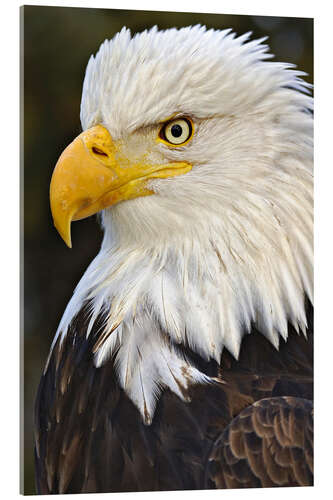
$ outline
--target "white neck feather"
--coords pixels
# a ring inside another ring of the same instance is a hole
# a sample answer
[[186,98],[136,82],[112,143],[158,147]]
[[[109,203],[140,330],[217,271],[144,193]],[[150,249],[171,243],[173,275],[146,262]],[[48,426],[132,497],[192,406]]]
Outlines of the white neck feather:
[[[268,199],[251,196],[251,206],[243,201],[231,217],[204,219],[202,212],[199,220],[207,221],[202,225],[198,224],[182,236],[172,235],[167,243],[144,245],[138,235],[135,244],[125,243],[139,208],[135,203],[128,204],[122,215],[127,222],[123,242],[111,243],[116,240],[114,219],[112,239],[107,231],[100,252],[89,267],[77,287],[60,323],[57,335],[65,336],[68,326],[87,300],[91,301],[91,317],[87,336],[100,313],[106,313],[105,340],[96,351],[95,362],[100,367],[116,351],[115,364],[120,384],[140,410],[146,423],[151,421],[159,394],[165,386],[185,399],[188,383],[205,382],[209,380],[178,353],[170,341],[188,346],[206,360],[213,359],[220,361],[222,350],[225,346],[237,359],[243,335],[249,332],[253,323],[278,349],[280,336],[287,338],[289,321],[297,330],[306,331],[306,317],[304,307],[304,294],[312,300],[312,265],[311,216],[311,195],[300,204],[298,196],[302,185],[308,185],[310,191],[311,180],[303,167],[304,176],[297,179],[293,189],[279,192],[279,202],[272,202],[273,185]],[[110,223],[106,219],[113,216],[123,227],[125,220],[113,210],[104,215],[104,224]]]

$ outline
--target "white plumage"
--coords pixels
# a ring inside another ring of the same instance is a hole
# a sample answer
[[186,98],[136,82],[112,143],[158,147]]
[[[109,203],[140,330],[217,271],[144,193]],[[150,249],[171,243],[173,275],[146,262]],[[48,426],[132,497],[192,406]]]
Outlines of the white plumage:
[[[105,233],[101,250],[89,267],[77,287],[60,323],[57,335],[65,336],[68,326],[87,300],[91,301],[91,328],[100,312],[106,312],[105,340],[96,352],[95,363],[100,367],[117,348],[116,365],[120,385],[139,408],[146,422],[151,422],[160,391],[166,386],[183,398],[182,388],[192,383],[210,380],[185,359],[166,341],[165,331],[174,342],[187,345],[205,359],[219,359],[224,346],[237,358],[243,336],[253,323],[278,349],[280,337],[286,338],[288,321],[298,330],[305,331],[304,295],[312,299],[312,100],[306,93],[308,85],[299,78],[303,74],[287,64],[267,61],[270,57],[262,40],[248,41],[249,33],[237,38],[231,30],[216,31],[197,26],[160,32],[155,28],[132,37],[125,28],[110,41],[105,41],[88,64],[82,93],[81,116],[83,130],[101,123],[121,145],[130,161],[136,163],[143,157],[153,163],[163,164],[174,161],[187,161],[193,165],[192,170],[183,176],[149,181],[155,195],[122,202],[103,212],[102,223]],[[184,147],[172,149],[155,140],[160,122],[171,116],[190,116],[194,124],[194,139]]]

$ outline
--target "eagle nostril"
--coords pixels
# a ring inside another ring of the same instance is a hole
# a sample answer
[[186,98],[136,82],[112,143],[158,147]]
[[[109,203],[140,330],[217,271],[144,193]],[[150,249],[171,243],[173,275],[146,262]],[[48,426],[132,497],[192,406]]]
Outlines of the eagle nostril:
[[102,150],[97,147],[93,146],[92,149],[93,153],[97,155],[102,156],[108,157],[108,154]]

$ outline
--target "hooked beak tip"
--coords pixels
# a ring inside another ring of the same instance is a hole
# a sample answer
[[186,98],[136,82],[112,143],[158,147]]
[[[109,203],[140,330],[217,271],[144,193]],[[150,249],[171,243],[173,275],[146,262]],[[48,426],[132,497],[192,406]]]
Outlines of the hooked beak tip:
[[72,248],[71,233],[71,218],[69,218],[64,225],[59,226],[59,225],[53,218],[54,225],[58,232],[61,237],[67,246],[68,248]]

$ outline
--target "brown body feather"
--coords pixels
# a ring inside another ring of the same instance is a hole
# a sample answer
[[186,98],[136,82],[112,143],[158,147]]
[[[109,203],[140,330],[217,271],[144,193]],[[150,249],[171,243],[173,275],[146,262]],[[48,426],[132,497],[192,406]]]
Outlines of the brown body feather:
[[41,380],[36,401],[35,418],[35,446],[37,491],[42,494],[55,493],[103,492],[278,486],[311,485],[313,480],[312,449],[312,307],[308,306],[308,327],[307,339],[290,327],[287,343],[282,340],[278,351],[255,329],[243,339],[239,360],[235,360],[227,351],[223,352],[220,366],[214,362],[207,363],[184,347],[185,352],[200,369],[216,379],[216,383],[193,386],[189,392],[190,402],[185,403],[169,391],[165,391],[159,400],[152,424],[145,426],[137,409],[118,385],[112,359],[100,368],[95,368],[93,360],[93,348],[98,338],[98,324],[87,340],[86,335],[87,322],[83,311],[78,315],[61,346],[56,344]]

